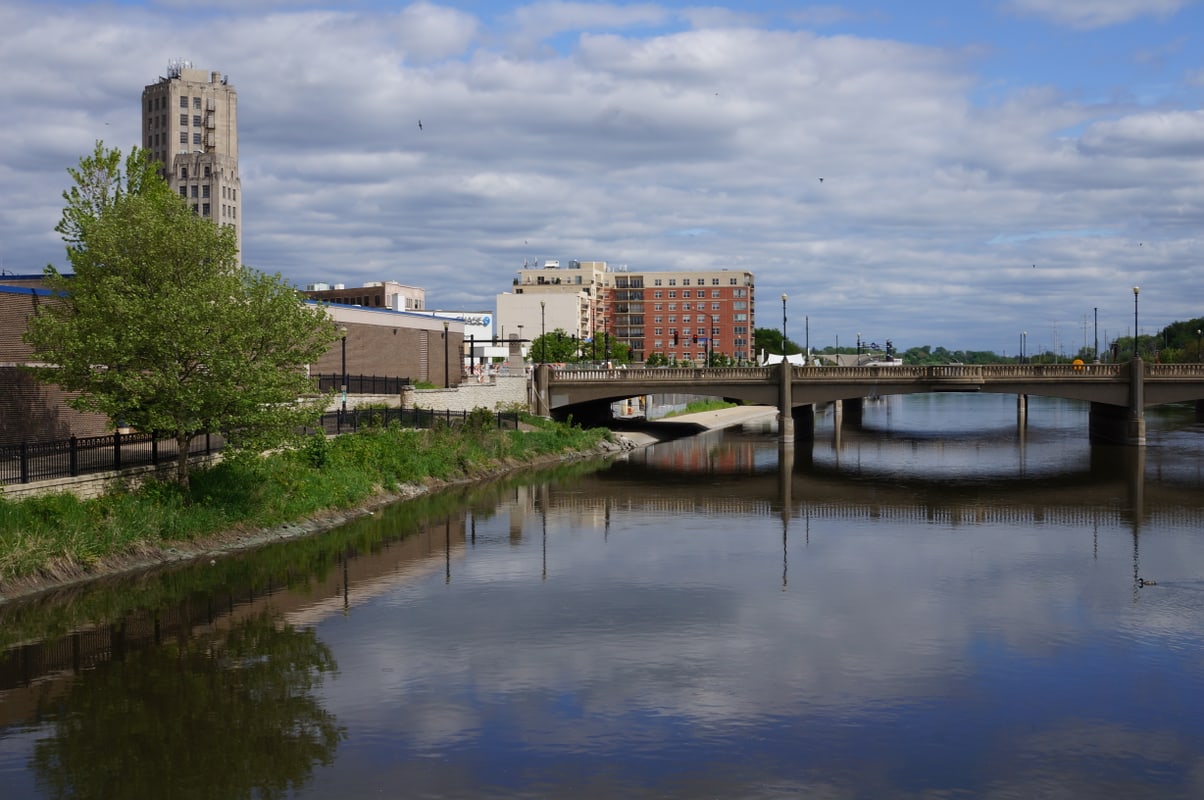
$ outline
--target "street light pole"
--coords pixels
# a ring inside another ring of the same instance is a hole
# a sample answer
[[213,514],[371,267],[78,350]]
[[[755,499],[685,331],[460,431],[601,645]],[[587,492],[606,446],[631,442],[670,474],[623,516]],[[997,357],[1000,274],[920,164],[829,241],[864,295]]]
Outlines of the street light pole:
[[781,294],[782,306],[782,352],[783,358],[785,361],[786,352],[787,330],[787,301],[788,297],[786,293]]
[[347,328],[343,326],[339,328],[341,335],[341,393],[342,399],[341,414],[346,415],[347,395],[347,384],[348,380],[346,356]]
[[1138,344],[1138,337],[1139,333],[1138,322],[1138,300],[1140,288],[1137,286],[1133,286],[1134,304],[1134,346],[1133,357],[1135,358],[1139,357]]
[[1022,331],[1021,336],[1021,363],[1027,363],[1026,354],[1026,347],[1027,331]]
[[443,319],[443,332],[445,357],[444,361],[445,381],[445,388],[450,388],[449,357],[449,334],[448,336],[449,322]]
[[1093,359],[1095,363],[1100,363],[1098,340],[1098,307],[1093,308],[1094,318],[1094,330]]
[[545,301],[540,300],[541,314],[541,340],[540,363],[546,362],[546,336],[545,313]]
[[856,338],[857,336],[856,347],[856,365],[859,366],[860,365],[861,345],[861,333],[857,331]]
[[1201,357],[1202,333],[1201,329],[1197,329],[1197,362],[1201,362],[1204,361],[1204,358]]
[[810,356],[809,333],[809,315],[805,315],[805,357],[808,365],[810,365]]

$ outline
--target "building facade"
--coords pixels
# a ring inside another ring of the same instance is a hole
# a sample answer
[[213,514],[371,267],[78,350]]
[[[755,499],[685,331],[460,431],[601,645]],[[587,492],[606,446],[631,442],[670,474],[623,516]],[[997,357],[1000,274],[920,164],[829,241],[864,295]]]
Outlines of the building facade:
[[383,308],[395,311],[421,311],[426,309],[425,289],[401,284],[394,281],[379,281],[366,283],[359,287],[348,288],[343,284],[314,283],[307,285],[304,295],[311,299],[344,305],[359,306],[367,308]]
[[[498,296],[498,323],[508,336],[521,326],[527,335],[519,338],[534,339],[542,328],[561,327],[585,341],[592,333],[603,332],[631,347],[633,360],[642,361],[655,352],[677,361],[705,362],[708,354],[722,354],[741,362],[753,359],[755,284],[753,273],[744,270],[636,271],[625,267],[611,268],[604,262],[571,261],[563,268],[559,261],[545,261],[535,267],[524,267],[513,281],[513,291]],[[548,326],[544,318],[554,307],[558,323]],[[561,320],[577,321],[575,329],[562,324]]]
[[142,144],[163,167],[164,177],[197,214],[234,229],[241,254],[241,186],[238,168],[237,92],[220,73],[196,69],[188,61],[174,61],[169,64],[167,76],[144,88],[142,96]]

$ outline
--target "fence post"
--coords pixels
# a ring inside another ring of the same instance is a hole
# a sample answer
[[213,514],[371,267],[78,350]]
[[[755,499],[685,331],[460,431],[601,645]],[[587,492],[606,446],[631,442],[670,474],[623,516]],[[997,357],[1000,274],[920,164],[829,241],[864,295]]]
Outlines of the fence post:
[[69,472],[71,477],[75,477],[79,475],[78,462],[78,443],[76,435],[72,435],[69,440]]
[[121,470],[121,432],[114,430],[114,441],[113,466],[114,470]]

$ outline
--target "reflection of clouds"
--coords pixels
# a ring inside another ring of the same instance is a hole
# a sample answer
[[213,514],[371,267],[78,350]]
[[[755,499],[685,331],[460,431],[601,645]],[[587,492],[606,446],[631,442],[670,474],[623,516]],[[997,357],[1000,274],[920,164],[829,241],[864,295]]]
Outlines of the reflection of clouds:
[[[439,576],[362,611],[383,634],[356,646],[356,681],[337,685],[330,694],[388,725],[415,716],[403,729],[426,747],[448,745],[481,728],[479,705],[503,702],[534,745],[575,747],[546,717],[555,697],[569,694],[571,711],[590,721],[580,746],[622,745],[632,713],[667,715],[699,726],[752,725],[775,715],[858,714],[921,697],[944,698],[978,666],[970,652],[982,640],[1035,659],[1109,627],[1128,608],[1131,545],[1118,531],[1105,531],[1096,569],[1084,573],[1080,564],[1092,555],[1090,539],[1060,531],[976,528],[949,530],[920,525],[868,537],[855,523],[826,522],[813,528],[807,546],[796,531],[788,544],[789,586],[781,591],[781,535],[777,520],[697,517],[685,530],[630,523],[625,514],[615,514],[608,542],[599,532],[549,525],[548,548],[549,578],[540,580],[543,541],[538,516],[528,519],[521,546],[513,546],[478,528],[478,545],[455,565],[449,588]],[[417,721],[431,711],[421,696],[431,675],[450,687],[438,708],[438,724]]]

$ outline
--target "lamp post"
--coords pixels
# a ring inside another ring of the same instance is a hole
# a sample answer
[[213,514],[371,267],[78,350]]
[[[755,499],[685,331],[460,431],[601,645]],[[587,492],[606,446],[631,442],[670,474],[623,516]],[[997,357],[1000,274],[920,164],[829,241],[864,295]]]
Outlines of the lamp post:
[[347,397],[347,385],[348,381],[346,355],[347,329],[345,326],[341,326],[339,330],[341,337],[341,394],[342,398],[341,413],[346,415]]
[[809,333],[809,315],[805,315],[805,356],[807,365],[811,365],[810,358]]
[[1027,363],[1026,349],[1027,331],[1021,331],[1021,363]]
[[545,313],[545,301],[540,300],[541,314],[541,340],[540,363],[546,362],[546,336]]
[[787,301],[788,297],[786,293],[781,294],[782,306],[782,351],[783,359],[785,360],[786,353],[787,331]]
[[1140,288],[1137,286],[1133,286],[1134,304],[1134,345],[1133,358],[1139,357],[1138,342],[1139,331],[1138,324],[1138,301]]
[[861,344],[861,333],[857,331],[856,338],[857,336],[856,347],[856,365],[860,366]]
[[1093,308],[1094,324],[1093,360],[1096,364],[1100,362],[1099,353],[1098,318],[1098,307]]
[[449,357],[448,359],[449,347],[449,337],[448,332],[449,324],[448,320],[443,320],[443,332],[445,357],[444,361],[445,381],[445,388],[450,388]]
[[1197,362],[1204,361],[1204,358],[1201,357],[1201,345],[1204,344],[1204,341],[1202,341],[1202,333],[1201,329],[1197,329]]

